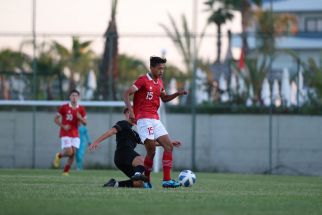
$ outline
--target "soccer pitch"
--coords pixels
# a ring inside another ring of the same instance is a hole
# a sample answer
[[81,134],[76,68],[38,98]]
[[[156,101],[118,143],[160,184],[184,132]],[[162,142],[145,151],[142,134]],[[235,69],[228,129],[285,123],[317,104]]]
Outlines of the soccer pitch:
[[[61,176],[61,170],[34,170],[0,169],[0,215],[25,214],[39,214],[43,215],[50,214],[70,214],[85,215],[103,214],[168,215],[172,214],[199,215],[207,214],[211,215],[250,214],[258,215],[265,214],[296,215],[294,214],[305,215],[322,214],[322,177],[250,175],[205,173],[196,172],[197,180],[195,185],[189,188],[165,189],[161,188],[161,174],[152,173],[153,189],[107,188],[101,188],[102,184],[112,177],[118,180],[127,179],[121,172],[110,170],[87,170],[80,172],[72,171],[70,176]],[[178,172],[174,172],[172,176],[177,176]]]

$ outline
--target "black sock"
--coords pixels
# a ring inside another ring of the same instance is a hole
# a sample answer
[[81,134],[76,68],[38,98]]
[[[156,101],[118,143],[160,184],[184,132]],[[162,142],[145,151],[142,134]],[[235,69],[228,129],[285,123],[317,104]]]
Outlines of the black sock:
[[146,168],[142,165],[139,165],[134,168],[134,172],[137,172],[144,173],[145,169]]
[[119,184],[118,188],[119,187],[133,187],[133,182],[130,180],[123,180],[125,181],[120,181],[118,182]]

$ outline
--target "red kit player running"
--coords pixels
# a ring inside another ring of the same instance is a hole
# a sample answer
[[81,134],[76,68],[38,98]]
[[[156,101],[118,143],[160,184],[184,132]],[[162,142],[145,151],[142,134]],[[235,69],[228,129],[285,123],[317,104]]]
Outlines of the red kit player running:
[[[162,157],[163,177],[162,187],[176,187],[180,186],[180,183],[171,179],[172,155],[173,145],[172,145],[167,131],[159,119],[158,110],[160,103],[160,97],[163,102],[167,102],[172,100],[179,96],[187,94],[187,91],[180,91],[170,95],[166,94],[162,80],[162,76],[165,68],[166,59],[152,56],[154,57],[150,57],[150,71],[146,75],[140,76],[128,90],[124,94],[124,101],[129,110],[130,114],[129,116],[132,121],[136,122],[139,135],[146,148],[147,153],[144,162],[145,170],[145,174],[150,181],[150,173],[152,169],[155,152],[155,146],[156,148],[155,140],[164,148],[163,159]],[[134,93],[133,104],[133,109],[130,100],[130,96]]]
[[72,90],[70,94],[70,103],[65,104],[60,107],[54,121],[60,128],[61,147],[62,151],[59,153],[57,153],[53,162],[54,167],[58,168],[60,165],[60,161],[62,157],[67,157],[68,159],[64,169],[63,175],[68,175],[71,166],[74,160],[74,156],[77,148],[79,148],[80,142],[78,128],[79,123],[86,125],[87,122],[86,117],[86,113],[84,107],[78,105],[78,101],[80,94],[78,90]]

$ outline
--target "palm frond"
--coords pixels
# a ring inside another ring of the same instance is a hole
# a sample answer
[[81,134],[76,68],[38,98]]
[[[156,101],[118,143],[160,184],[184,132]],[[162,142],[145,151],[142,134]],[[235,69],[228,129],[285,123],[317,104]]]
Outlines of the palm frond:
[[175,35],[175,36],[177,39],[177,43],[181,52],[184,56],[185,61],[188,61],[189,57],[188,53],[187,52],[184,47],[181,37],[181,35],[178,29],[176,22],[175,22],[173,17],[170,14],[168,15],[174,31]]
[[113,0],[112,3],[112,7],[111,20],[115,20],[116,14],[116,12],[118,0]]
[[64,57],[69,55],[70,53],[68,49],[59,43],[55,41],[53,43],[54,50],[55,49],[59,55],[64,56]]
[[196,52],[196,56],[199,56],[199,51],[204,37],[207,29],[209,25],[209,23],[206,23],[203,28],[202,32],[201,32],[199,41],[198,42]]
[[185,51],[187,52],[187,56],[191,56],[191,36],[192,36],[189,30],[188,24],[187,21],[186,16],[182,15],[182,22],[184,33],[184,38],[186,42],[186,46]]

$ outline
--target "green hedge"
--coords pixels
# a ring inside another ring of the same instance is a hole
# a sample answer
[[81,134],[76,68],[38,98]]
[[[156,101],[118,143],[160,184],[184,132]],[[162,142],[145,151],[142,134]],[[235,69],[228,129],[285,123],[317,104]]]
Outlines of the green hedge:
[[[205,105],[200,105],[196,106],[196,113],[201,114],[268,114],[271,112],[274,114],[279,114],[302,115],[322,115],[322,105],[308,105],[300,107],[272,107],[270,110],[270,107],[266,107],[254,106],[248,107],[244,105],[228,104],[207,104]],[[86,107],[87,112],[107,113],[122,113],[123,109],[122,107],[115,107],[111,108],[105,107]],[[174,113],[191,114],[191,106],[184,106],[180,105],[178,106],[170,105],[166,105],[166,113]],[[0,111],[33,111],[33,107],[29,106],[0,106]],[[57,111],[57,107],[36,107],[36,111],[51,112],[55,113]]]
[[[217,104],[215,105],[202,105],[196,106],[196,113],[201,114],[269,114],[270,112],[274,114],[281,114],[304,115],[322,115],[322,106],[313,106],[291,107],[264,107],[254,106],[248,107],[244,105],[237,105],[233,104],[229,105]],[[191,113],[191,106],[177,106],[168,105],[165,110],[169,113]]]

